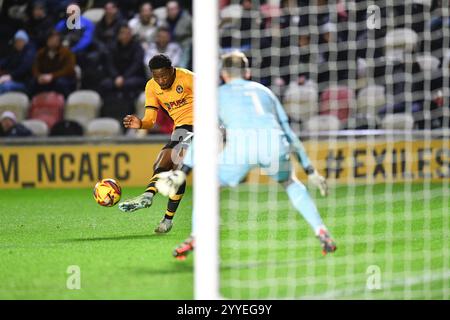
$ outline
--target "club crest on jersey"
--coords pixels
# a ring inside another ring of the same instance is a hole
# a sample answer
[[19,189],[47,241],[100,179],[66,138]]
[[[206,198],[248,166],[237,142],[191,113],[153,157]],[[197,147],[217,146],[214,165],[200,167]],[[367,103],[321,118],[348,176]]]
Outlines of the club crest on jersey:
[[183,91],[183,87],[180,85],[179,84],[176,88],[177,93],[182,93]]

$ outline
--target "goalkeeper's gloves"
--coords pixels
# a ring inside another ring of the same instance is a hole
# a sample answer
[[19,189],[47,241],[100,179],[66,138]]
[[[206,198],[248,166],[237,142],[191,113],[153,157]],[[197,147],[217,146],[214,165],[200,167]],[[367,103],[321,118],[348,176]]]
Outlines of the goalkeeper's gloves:
[[158,192],[165,196],[169,196],[170,197],[175,196],[180,186],[184,183],[186,179],[186,175],[183,171],[179,170],[171,170],[169,171],[160,173],[156,175],[158,179],[155,184],[156,189],[157,188]]
[[328,188],[327,184],[326,179],[317,172],[318,171],[314,169],[311,173],[308,174],[308,181],[319,189],[322,196],[326,196],[328,193]]

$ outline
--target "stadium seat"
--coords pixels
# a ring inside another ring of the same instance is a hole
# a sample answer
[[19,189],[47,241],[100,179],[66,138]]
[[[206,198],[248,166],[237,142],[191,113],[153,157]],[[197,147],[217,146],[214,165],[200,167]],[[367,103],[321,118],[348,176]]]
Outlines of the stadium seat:
[[414,126],[414,119],[412,115],[407,113],[396,113],[394,114],[389,114],[385,116],[381,123],[382,128],[386,130],[412,130]]
[[380,108],[382,108],[386,103],[385,89],[384,86],[378,85],[370,85],[364,88],[363,88],[358,92],[357,101],[357,107],[356,112],[359,114],[377,114]]
[[95,24],[97,24],[103,17],[104,13],[104,9],[102,8],[92,8],[87,10],[81,15],[88,19]]
[[48,126],[51,129],[54,124],[59,121],[63,119],[64,105],[64,95],[54,92],[43,92],[33,97],[31,104],[29,119],[39,119],[44,121]]
[[387,32],[385,39],[385,53],[387,60],[396,60],[403,61],[403,53],[408,52],[410,53],[413,52],[418,42],[418,37],[417,33],[413,30],[409,28],[399,28]]
[[416,59],[417,63],[419,64],[422,71],[431,71],[439,69],[440,62],[439,59],[429,54],[425,54],[423,55],[417,56]]
[[367,113],[368,114],[364,114],[360,113],[362,114],[357,114],[351,117],[347,120],[347,124],[344,129],[358,130],[377,129],[378,127],[379,121],[377,116],[373,114]]
[[303,127],[303,131],[309,132],[332,131],[339,130],[340,128],[340,122],[338,118],[334,115],[329,114],[331,115],[319,115],[311,117],[305,124]]
[[50,136],[82,136],[83,134],[83,128],[78,122],[69,120],[62,120],[54,125],[51,130],[50,132]]
[[88,125],[86,135],[92,137],[112,137],[120,135],[121,131],[121,127],[120,123],[116,119],[110,118],[100,118],[92,120]]
[[98,117],[100,109],[102,102],[100,95],[96,92],[91,90],[80,90],[76,91],[69,95],[65,108],[65,114],[64,118],[67,120],[71,120],[76,121],[82,125],[82,126],[86,126],[90,121]]
[[6,111],[10,111],[15,114],[18,121],[21,121],[26,118],[28,108],[30,103],[28,98],[26,94],[19,92],[8,92],[0,95],[0,114]]
[[317,88],[313,85],[307,85],[301,86],[294,82],[291,82],[286,89],[284,97],[283,102],[286,112],[291,119],[295,121],[305,121],[313,116],[317,115],[319,111],[318,96]]
[[345,86],[331,86],[322,92],[320,99],[320,114],[323,115],[329,115],[327,114],[335,115],[341,122],[345,122],[355,109],[356,103],[355,104],[354,94],[353,90]]
[[30,120],[26,120],[22,121],[22,124],[30,130],[35,136],[42,137],[48,136],[49,130],[47,125],[44,121],[37,119],[28,119]]

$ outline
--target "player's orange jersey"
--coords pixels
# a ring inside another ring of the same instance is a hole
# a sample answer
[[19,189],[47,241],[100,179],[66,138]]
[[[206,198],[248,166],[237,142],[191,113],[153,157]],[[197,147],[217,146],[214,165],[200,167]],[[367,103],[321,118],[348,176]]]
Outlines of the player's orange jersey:
[[145,88],[145,104],[146,110],[144,118],[142,121],[142,127],[147,128],[151,127],[157,118],[155,114],[158,108],[162,108],[173,119],[175,127],[183,125],[193,125],[193,73],[187,69],[179,68],[175,68],[176,72],[176,76],[171,88],[163,91],[153,78],[148,81]]

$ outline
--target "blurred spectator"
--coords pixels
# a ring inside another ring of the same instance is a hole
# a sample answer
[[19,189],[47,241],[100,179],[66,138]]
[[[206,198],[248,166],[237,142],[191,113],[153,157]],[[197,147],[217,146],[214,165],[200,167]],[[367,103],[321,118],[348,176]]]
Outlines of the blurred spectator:
[[117,37],[118,31],[123,22],[122,17],[117,5],[114,1],[108,1],[104,7],[105,12],[103,18],[97,23],[95,31],[95,38],[100,41],[104,43],[105,45],[109,45],[113,43]]
[[78,5],[82,2],[86,2],[83,0],[42,0],[45,1],[48,15],[55,21],[62,19],[66,16],[66,11],[68,6],[72,4],[76,4]]
[[349,72],[354,71],[352,74],[356,75],[356,64],[352,65],[348,63],[348,57],[356,57],[356,48],[350,48],[347,42],[344,42],[339,39],[337,25],[331,22],[328,22],[320,26],[321,40],[319,51],[319,71],[318,82],[320,83],[335,82],[349,79]]
[[34,1],[31,7],[31,13],[29,19],[26,24],[26,30],[30,37],[36,48],[40,48],[45,46],[48,33],[54,26],[54,22],[51,17],[47,13],[46,5],[44,1]]
[[86,52],[81,56],[77,57],[77,65],[79,65],[81,69],[81,80],[83,89],[89,89],[99,91],[101,82],[107,75],[107,71],[108,49],[104,44],[98,41],[94,41],[88,48]]
[[262,28],[262,24],[263,20],[258,5],[253,4],[252,0],[241,0],[242,11],[242,15],[241,19],[239,23],[239,29],[242,31],[252,31],[257,30]]
[[385,106],[378,111],[379,116],[383,116],[389,113],[401,113],[405,112],[410,113],[417,113],[423,111],[424,100],[425,84],[423,80],[423,76],[418,63],[391,62],[387,62],[385,68],[385,75],[389,75],[382,78],[386,86],[386,93],[389,98]]
[[[148,61],[154,56],[158,54],[165,54],[171,59],[173,66],[179,66],[181,55],[182,57],[182,49],[177,43],[171,42],[170,34],[169,30],[165,27],[160,27],[157,32],[155,42],[150,44],[150,46],[145,55],[144,64],[147,65]],[[147,68],[148,75],[151,71]]]
[[181,47],[183,51],[183,55],[181,64],[185,66],[189,64],[192,42],[192,19],[190,15],[187,11],[182,9],[177,1],[168,1],[166,6],[167,10],[167,15],[166,22],[170,31],[172,41],[177,42]]
[[24,22],[26,18],[26,13],[27,1],[21,0],[16,0],[14,1],[0,1],[0,57],[4,57],[7,53],[9,49],[8,41],[12,38],[17,30],[22,28]]
[[121,91],[124,93],[128,93],[134,98],[138,91],[143,89],[142,88],[145,83],[145,75],[143,61],[144,53],[142,48],[138,41],[133,38],[132,32],[127,24],[124,24],[120,27],[117,39],[113,46],[110,47],[108,54],[107,72],[108,77],[101,82],[101,89],[106,94],[115,91]]
[[316,50],[311,50],[310,39],[311,39],[307,29],[301,29],[297,38],[297,47],[293,47],[290,51],[291,55],[280,59],[280,65],[281,69],[280,73],[283,84],[287,85],[292,81],[296,82],[300,85],[304,85],[309,80],[316,80],[315,67],[317,63],[318,56]]
[[23,125],[17,122],[16,116],[13,112],[9,111],[4,111],[0,117],[0,136],[9,137],[20,137],[31,136],[32,132]]
[[7,58],[0,60],[0,94],[10,91],[21,91],[26,92],[27,82],[31,75],[31,68],[35,54],[35,50],[32,44],[29,43],[29,38],[26,32],[22,30],[18,30],[14,36],[13,51]]
[[93,41],[95,26],[90,20],[81,15],[80,18],[80,29],[69,29],[66,24],[67,20],[66,17],[58,22],[55,28],[62,36],[62,43],[65,47],[69,47],[72,52],[78,57],[79,55],[83,55],[84,53],[92,42]]
[[[221,12],[220,35],[220,45],[226,50],[238,48],[248,54],[250,60],[252,59],[250,49],[255,49],[268,48],[267,44],[272,41],[271,36],[272,30],[268,30],[267,34],[263,35],[262,31],[265,25],[263,17],[259,9],[259,6],[254,4],[251,0],[241,0],[238,5],[232,4],[225,8]],[[259,45],[261,41],[263,43],[260,48],[254,47]]]
[[26,12],[28,4],[28,0],[10,0],[8,1],[2,1],[1,6],[0,15],[1,13],[2,22],[5,22],[14,28],[22,27],[24,21],[26,21],[27,17]]
[[186,10],[182,9],[177,1],[172,0],[167,2],[166,9],[167,7],[167,15],[166,22],[168,25],[173,39],[181,45],[183,46],[190,42],[192,37],[192,19],[190,14]]
[[45,47],[39,50],[35,59],[32,70],[34,79],[32,88],[33,94],[43,91],[56,91],[61,93],[66,96],[75,89],[75,63],[76,59],[73,53],[68,48],[61,46],[61,36],[56,30],[52,30],[47,39],[47,43]]
[[153,8],[151,3],[146,2],[141,5],[139,10],[139,14],[129,21],[129,25],[132,30],[134,35],[138,38],[142,45],[144,50],[148,49],[150,45],[154,40],[157,29],[161,24],[156,16],[153,12]]
[[131,19],[138,11],[140,4],[143,0],[116,0],[117,6],[119,7],[122,17],[127,21]]

